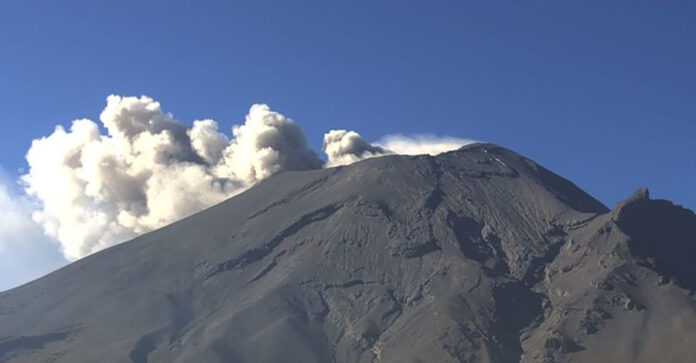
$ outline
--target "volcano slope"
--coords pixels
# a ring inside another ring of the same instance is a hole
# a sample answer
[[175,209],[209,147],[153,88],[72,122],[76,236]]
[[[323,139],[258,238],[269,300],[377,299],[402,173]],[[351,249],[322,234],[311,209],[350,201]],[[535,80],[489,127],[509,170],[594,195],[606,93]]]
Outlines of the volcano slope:
[[164,228],[84,258],[38,280],[0,294],[0,361],[25,362],[358,362],[688,362],[696,352],[696,263],[696,217],[692,212],[665,201],[650,200],[644,189],[610,210],[566,180],[514,152],[490,144],[477,144],[437,156],[385,156],[338,168],[280,174],[223,203]]

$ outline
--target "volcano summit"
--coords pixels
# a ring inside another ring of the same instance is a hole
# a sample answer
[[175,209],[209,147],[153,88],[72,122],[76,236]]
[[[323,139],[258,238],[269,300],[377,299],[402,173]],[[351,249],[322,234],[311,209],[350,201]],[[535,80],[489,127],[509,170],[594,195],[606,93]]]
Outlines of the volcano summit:
[[86,257],[36,281],[0,294],[0,361],[15,362],[318,362],[687,362],[696,355],[696,215],[667,201],[651,200],[643,189],[610,210],[576,186],[523,156],[491,144],[475,144],[436,156],[384,156],[337,168],[280,173],[220,204],[171,225]]

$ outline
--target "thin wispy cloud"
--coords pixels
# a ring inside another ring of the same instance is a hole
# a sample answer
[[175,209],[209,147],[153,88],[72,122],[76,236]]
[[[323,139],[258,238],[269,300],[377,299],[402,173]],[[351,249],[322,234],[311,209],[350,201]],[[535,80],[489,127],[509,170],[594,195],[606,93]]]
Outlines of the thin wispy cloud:
[[57,243],[44,234],[40,226],[32,220],[34,206],[28,198],[17,191],[16,185],[0,171],[0,211],[2,211],[2,218],[0,218],[0,262],[0,291],[37,278],[49,271],[58,267],[67,262],[58,251]]

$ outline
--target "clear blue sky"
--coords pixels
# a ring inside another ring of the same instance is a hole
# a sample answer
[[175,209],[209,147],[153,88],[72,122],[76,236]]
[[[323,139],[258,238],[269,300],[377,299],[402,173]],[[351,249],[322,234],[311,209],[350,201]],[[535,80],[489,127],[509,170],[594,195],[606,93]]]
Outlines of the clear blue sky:
[[246,1],[31,1],[5,0],[0,3],[0,115],[3,127],[0,140],[0,166],[11,174],[25,166],[24,155],[32,139],[51,133],[56,124],[68,125],[73,118],[97,118],[108,94],[151,95],[185,124],[203,117],[215,118],[226,128],[241,121],[251,103],[264,102],[301,123],[314,149],[320,148],[321,135],[330,128],[351,128],[373,140],[387,133],[429,133],[458,136],[493,142],[521,152],[573,181],[608,205],[630,194],[638,186],[648,186],[656,197],[667,198],[696,209],[696,1]]

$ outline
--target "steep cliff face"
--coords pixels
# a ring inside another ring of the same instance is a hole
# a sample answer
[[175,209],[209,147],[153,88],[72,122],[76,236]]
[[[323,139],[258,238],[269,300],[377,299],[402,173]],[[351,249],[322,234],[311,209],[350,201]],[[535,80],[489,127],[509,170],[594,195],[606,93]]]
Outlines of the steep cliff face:
[[634,195],[619,204],[611,211],[569,230],[567,239],[556,258],[547,268],[546,279],[535,287],[549,298],[549,307],[541,323],[530,332],[526,344],[525,356],[530,361],[538,361],[544,357],[551,361],[594,362],[600,361],[661,362],[687,362],[692,360],[696,338],[696,306],[694,298],[694,280],[696,273],[692,259],[696,246],[696,217],[694,213],[665,201],[650,200],[646,190],[638,190]]
[[88,257],[22,287],[0,294],[0,361],[201,362],[396,362],[681,361],[695,352],[696,312],[693,297],[696,271],[690,263],[696,241],[696,218],[693,213],[664,201],[653,201],[642,191],[611,211],[569,182],[516,153],[493,145],[478,144],[434,157],[386,156],[339,168],[282,173],[221,204],[172,225]]

